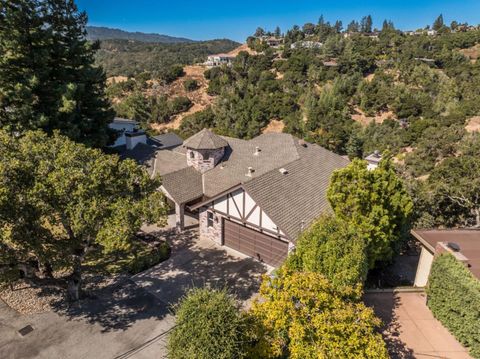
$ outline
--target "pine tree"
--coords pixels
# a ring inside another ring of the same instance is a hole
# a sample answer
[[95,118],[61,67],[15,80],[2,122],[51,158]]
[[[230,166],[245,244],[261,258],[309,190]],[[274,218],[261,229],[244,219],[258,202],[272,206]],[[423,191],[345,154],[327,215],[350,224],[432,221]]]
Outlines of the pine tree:
[[42,27],[43,23],[42,14],[45,9],[41,6],[39,1],[29,0],[0,0],[0,126],[10,131],[17,132],[25,128],[40,127],[45,120],[45,116],[39,103],[39,98],[42,94],[44,84],[50,74],[46,62],[48,54],[48,32]]
[[441,13],[434,22],[432,28],[437,31],[441,29],[444,25],[443,15]]
[[94,66],[94,55],[98,47],[97,43],[89,43],[86,39],[87,14],[79,12],[73,0],[16,0],[12,1],[0,0],[1,7],[0,44],[0,95],[0,125],[11,131],[22,131],[32,129],[41,129],[51,134],[56,129],[76,141],[98,147],[106,145],[110,138],[108,124],[114,116],[105,94],[105,75],[103,70]]

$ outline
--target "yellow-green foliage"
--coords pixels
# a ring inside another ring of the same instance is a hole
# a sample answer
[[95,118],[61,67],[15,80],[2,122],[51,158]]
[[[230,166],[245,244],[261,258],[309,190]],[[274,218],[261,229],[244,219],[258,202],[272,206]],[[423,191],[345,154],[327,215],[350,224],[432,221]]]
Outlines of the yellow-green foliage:
[[470,354],[476,358],[480,358],[480,283],[464,265],[458,261],[450,254],[444,254],[434,260],[431,271],[427,290],[428,298],[428,305],[436,318],[440,320],[459,341],[470,349]]
[[252,356],[264,358],[279,358],[288,357],[293,359],[342,358],[388,358],[387,350],[380,334],[375,333],[375,329],[380,325],[380,320],[376,318],[372,310],[364,305],[360,300],[361,291],[359,287],[344,287],[340,289],[330,283],[325,277],[318,273],[303,272],[289,273],[281,269],[275,278],[266,278],[262,284],[260,291],[261,299],[255,302],[250,314],[257,320],[258,325],[257,329],[258,343],[253,350]]

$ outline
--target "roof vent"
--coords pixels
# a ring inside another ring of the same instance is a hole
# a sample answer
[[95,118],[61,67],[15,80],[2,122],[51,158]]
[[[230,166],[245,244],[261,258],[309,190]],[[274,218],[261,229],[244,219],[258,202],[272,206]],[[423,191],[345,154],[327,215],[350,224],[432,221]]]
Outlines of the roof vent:
[[253,167],[248,167],[248,171],[246,175],[246,176],[251,177],[252,177],[252,176],[254,172],[254,171]]
[[299,141],[299,145],[305,147],[307,147],[307,142],[305,140],[301,139]]
[[456,252],[459,252],[461,250],[460,246],[456,243],[452,242],[448,242],[447,246],[452,250]]
[[256,146],[255,149],[254,155],[257,156],[259,155],[261,151],[260,147]]
[[288,170],[284,169],[286,168],[281,168],[280,167],[279,172],[284,175],[288,174]]

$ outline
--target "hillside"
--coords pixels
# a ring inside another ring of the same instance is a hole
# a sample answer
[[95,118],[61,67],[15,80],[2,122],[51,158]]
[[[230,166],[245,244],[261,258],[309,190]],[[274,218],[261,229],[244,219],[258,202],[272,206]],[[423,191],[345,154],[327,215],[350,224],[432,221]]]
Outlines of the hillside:
[[104,27],[87,26],[87,39],[92,40],[110,40],[114,39],[127,40],[155,43],[181,43],[196,42],[193,40],[183,38],[153,33],[132,32],[128,32],[123,30]]
[[218,53],[228,52],[238,47],[239,43],[226,39],[215,40],[185,43],[172,43],[168,44],[156,43],[147,43],[139,41],[123,40],[106,40],[101,42],[101,47],[97,54],[96,58],[97,64],[102,66],[106,71],[108,76],[125,76],[130,77],[146,71],[155,74],[160,73],[173,64],[188,65],[204,61],[208,55]]

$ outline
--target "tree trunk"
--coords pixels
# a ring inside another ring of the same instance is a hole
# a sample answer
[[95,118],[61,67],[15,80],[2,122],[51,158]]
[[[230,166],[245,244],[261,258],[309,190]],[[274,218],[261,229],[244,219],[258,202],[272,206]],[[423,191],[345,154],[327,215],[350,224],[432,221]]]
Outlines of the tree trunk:
[[39,270],[43,277],[52,279],[53,277],[53,269],[51,264],[47,261],[45,262],[39,261],[38,264],[38,270]]
[[474,211],[475,215],[476,223],[475,227],[480,227],[480,208],[475,208]]
[[81,256],[74,256],[74,261],[73,272],[70,276],[68,280],[67,292],[69,301],[79,301],[81,293],[82,276],[81,261]]

